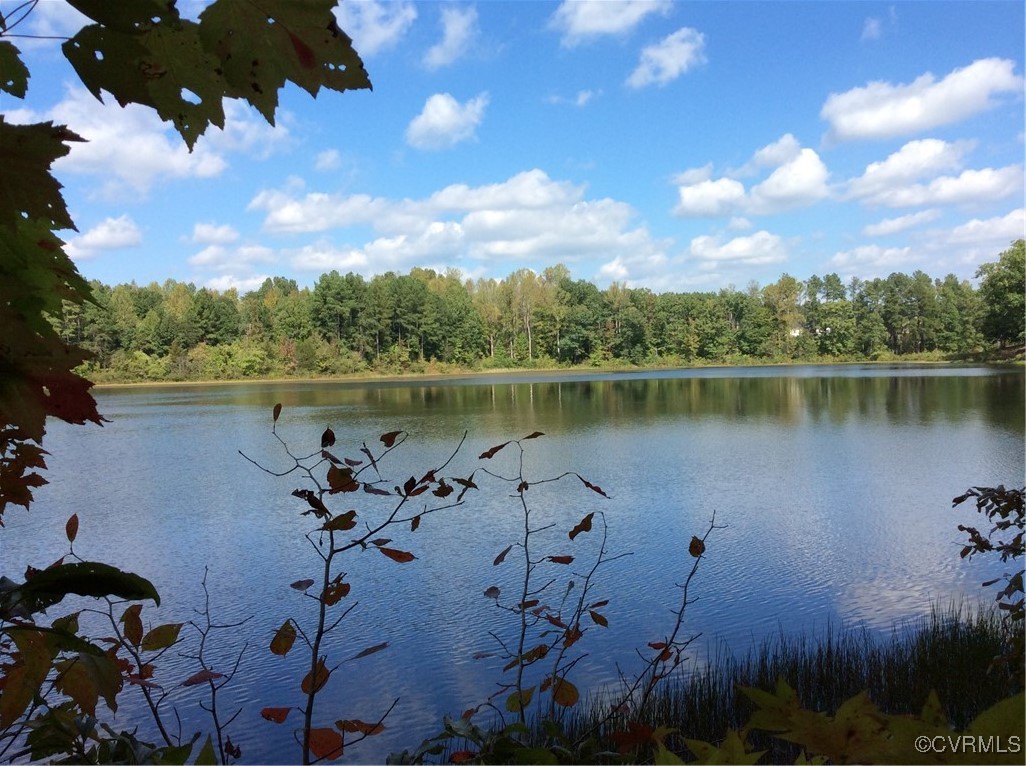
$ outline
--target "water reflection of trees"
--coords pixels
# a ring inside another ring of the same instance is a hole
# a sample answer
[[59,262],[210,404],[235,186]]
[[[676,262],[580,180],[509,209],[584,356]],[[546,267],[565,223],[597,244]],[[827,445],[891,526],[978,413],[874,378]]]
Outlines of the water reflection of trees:
[[[850,421],[911,424],[958,423],[974,417],[988,425],[1019,433],[1024,430],[1024,375],[1016,370],[993,372],[944,370],[942,374],[805,375],[769,374],[743,376],[612,377],[560,380],[553,374],[538,382],[480,382],[470,379],[424,383],[405,381],[370,383],[324,381],[276,385],[256,384],[182,389],[209,402],[212,393],[219,404],[270,406],[279,401],[292,408],[322,408],[394,419],[440,415],[469,426],[479,416],[513,428],[527,426],[575,432],[609,424],[626,427],[656,421],[712,418],[771,422],[792,427],[807,422],[840,425]],[[170,392],[156,402],[190,403],[192,394],[176,400]]]
[[662,419],[720,418],[770,421],[792,426],[806,421],[842,424],[852,419],[890,423],[962,422],[968,417],[977,417],[990,425],[1014,430],[1023,428],[1024,376],[1013,373],[969,376],[687,378],[567,381],[450,386],[440,385],[368,388],[346,392],[322,392],[316,397],[337,405],[347,400],[398,413],[442,411],[469,416],[499,411],[532,422],[540,420],[568,430],[585,428],[594,423],[627,425]]

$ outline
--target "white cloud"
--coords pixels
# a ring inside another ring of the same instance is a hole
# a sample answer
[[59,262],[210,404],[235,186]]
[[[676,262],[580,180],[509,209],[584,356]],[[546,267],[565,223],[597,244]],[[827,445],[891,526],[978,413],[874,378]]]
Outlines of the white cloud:
[[809,205],[830,195],[827,183],[829,173],[816,152],[810,149],[802,149],[791,135],[785,135],[782,139],[758,151],[744,168],[750,170],[782,162],[767,178],[747,192],[744,185],[736,179],[725,177],[714,180],[708,177],[711,173],[711,166],[690,170],[677,176],[679,201],[673,212],[681,217],[715,217],[745,213],[758,214],[771,214]]
[[559,105],[570,105],[578,107],[582,107],[586,105],[595,97],[601,93],[601,91],[586,90],[581,90],[572,98],[568,98],[560,96],[551,96],[545,99],[547,103]]
[[268,213],[263,224],[266,230],[281,232],[312,232],[363,224],[372,221],[382,224],[388,205],[387,200],[371,198],[367,195],[340,196],[321,193],[309,193],[301,200],[294,199],[287,191],[265,190],[258,193],[248,205],[247,210],[264,210]]
[[465,54],[477,35],[477,10],[472,5],[467,7],[443,6],[440,11],[443,30],[443,37],[441,41],[430,48],[424,56],[424,65],[429,69],[434,70],[451,64]]
[[1009,242],[1026,237],[1026,209],[1019,208],[1003,216],[983,220],[975,218],[954,228],[943,236],[943,241],[953,245],[966,245],[964,244],[995,246],[1003,250]]
[[939,228],[927,231],[917,237],[917,247],[928,262],[930,273],[937,275],[947,272],[958,272],[971,275],[981,263],[995,261],[998,254],[1007,248],[1010,241],[1026,236],[1026,209],[1018,208],[1002,216],[997,216],[986,219],[974,218],[951,228]]
[[662,281],[670,279],[679,280],[680,271],[677,267],[682,259],[671,259],[659,251],[643,255],[635,255],[619,256],[601,265],[596,275],[599,280],[620,282],[632,287],[642,284],[651,285],[654,280]]
[[1003,93],[1022,94],[1023,78],[1014,74],[1015,61],[1005,59],[989,58],[975,61],[967,67],[956,69],[939,81],[930,73],[922,75],[909,84],[899,85],[876,81],[840,94],[830,94],[819,114],[830,124],[829,137],[838,140],[878,139],[920,132],[962,120],[997,105],[996,96]]
[[864,23],[861,38],[862,42],[876,40],[882,36],[882,23],[879,18],[871,17],[867,17]]
[[961,169],[964,156],[973,148],[973,143],[967,141],[950,143],[937,139],[924,139],[909,142],[880,162],[870,163],[861,177],[849,181],[847,190],[848,196],[872,201],[881,195],[891,194],[897,187],[902,187],[918,179],[934,175],[944,171]]
[[749,210],[758,213],[772,213],[804,206],[829,196],[827,181],[829,173],[817,153],[811,149],[806,148],[800,150],[798,155],[776,169],[766,180],[751,189]]
[[226,274],[210,279],[203,285],[209,289],[223,292],[233,289],[237,291],[240,295],[256,290],[270,277],[263,274],[243,277]]
[[551,19],[549,27],[562,32],[561,44],[569,48],[608,35],[622,35],[633,29],[651,14],[667,15],[673,6],[670,0],[564,0]]
[[700,183],[712,179],[713,163],[710,162],[701,167],[689,169],[675,175],[672,179],[673,183],[686,186]]
[[322,240],[291,252],[289,259],[292,266],[298,269],[323,273],[331,270],[348,271],[360,271],[367,267],[368,261],[366,254],[354,248],[336,248],[329,242]]
[[748,162],[741,168],[736,171],[735,175],[745,176],[754,174],[766,168],[775,168],[795,159],[801,154],[801,145],[793,135],[788,133],[776,141],[756,151]]
[[667,84],[693,68],[706,62],[704,53],[705,39],[703,34],[694,29],[685,27],[678,30],[657,43],[646,47],[642,50],[639,64],[627,79],[626,84],[633,88],[640,88],[654,84],[662,86]]
[[[68,2],[38,2],[31,10],[26,20],[26,27],[17,29],[19,33],[24,32],[28,36],[17,39],[17,46],[23,50],[34,48],[60,45],[62,39],[72,37],[85,25],[93,23],[91,19],[78,11]],[[13,15],[7,19],[9,24],[14,21]],[[11,9],[6,12],[11,15]]]
[[413,147],[425,150],[434,150],[450,148],[463,141],[476,138],[476,130],[482,121],[490,98],[486,92],[462,104],[447,93],[433,95],[428,98],[421,113],[411,121],[406,132],[406,140]]
[[291,138],[286,124],[291,120],[291,114],[280,108],[276,115],[276,124],[272,126],[254,109],[242,101],[233,99],[223,101],[225,116],[225,126],[223,130],[211,125],[199,140],[205,146],[221,152],[238,152],[260,159],[264,159],[289,146]]
[[832,267],[846,274],[854,274],[864,278],[880,277],[898,270],[907,270],[910,265],[922,260],[920,256],[913,256],[910,247],[900,247],[884,248],[877,245],[866,245],[857,247],[851,250],[838,252],[830,260]]
[[189,241],[196,244],[228,244],[238,240],[239,234],[232,226],[227,224],[219,225],[208,223],[196,223]]
[[315,159],[315,170],[322,172],[327,172],[339,169],[341,166],[341,153],[336,149],[330,149],[318,153]]
[[336,7],[335,12],[339,25],[353,40],[355,48],[362,58],[369,58],[396,46],[400,40],[408,31],[417,17],[417,11],[412,2],[378,2],[378,0],[347,0]]
[[872,204],[894,207],[907,207],[941,205],[974,205],[987,203],[1013,196],[1023,196],[1023,166],[1015,165],[998,169],[988,168],[977,170],[966,170],[957,176],[944,176],[936,178],[926,184],[914,184],[881,190],[868,201]]
[[722,178],[715,180],[705,180],[692,184],[679,186],[679,203],[673,211],[675,215],[686,217],[716,217],[730,214],[742,208],[746,198],[744,185],[735,179]]
[[391,200],[360,195],[347,196],[310,193],[298,198],[285,191],[263,191],[250,204],[250,209],[266,210],[265,229],[276,231],[325,231],[336,228],[371,227],[378,235],[361,245],[338,246],[326,240],[290,255],[295,267],[312,269],[372,267],[376,271],[403,269],[427,263],[444,263],[463,267],[467,261],[504,261],[509,258],[546,263],[576,260],[591,256],[641,256],[661,253],[664,244],[653,241],[646,227],[635,224],[636,212],[630,205],[609,198],[586,200],[584,188],[564,181],[554,181],[538,169],[520,173],[500,183],[472,187],[462,184],[450,185],[422,199]]
[[937,219],[940,215],[939,211],[931,209],[894,218],[887,219],[865,226],[862,230],[863,235],[871,237],[887,236],[905,231]]
[[85,139],[84,143],[72,143],[68,155],[56,161],[54,167],[60,171],[96,176],[102,179],[91,194],[95,198],[114,200],[144,197],[154,185],[168,180],[218,177],[228,168],[228,153],[236,152],[263,158],[289,142],[288,130],[280,122],[278,127],[271,127],[251,108],[237,101],[225,101],[226,126],[224,131],[211,126],[190,153],[182,139],[149,108],[134,103],[122,108],[115,103],[101,103],[82,87],[68,87],[62,100],[44,114],[24,110],[8,113],[7,118],[21,122],[52,121],[65,124]]
[[104,251],[127,248],[137,246],[142,243],[142,232],[128,214],[113,218],[107,218],[97,225],[83,234],[72,238],[66,243],[66,253],[74,260],[82,260],[94,257]]
[[734,265],[757,266],[784,262],[788,259],[784,239],[763,229],[751,235],[737,237],[724,242],[720,236],[703,235],[692,239],[689,248],[690,255],[708,267],[726,262]]
[[144,196],[160,178],[210,178],[221,174],[227,166],[225,158],[201,141],[190,154],[182,140],[162,123],[153,110],[137,105],[120,106],[100,103],[83,88],[69,88],[61,101],[45,114],[18,112],[18,118],[27,121],[51,120],[65,124],[86,139],[86,143],[73,143],[68,155],[56,161],[54,167],[60,171],[93,175],[103,178],[93,196],[110,199]]
[[211,244],[187,259],[189,264],[202,269],[225,272],[249,271],[253,263],[273,263],[275,259],[274,251],[266,246],[250,244],[230,248],[220,244]]

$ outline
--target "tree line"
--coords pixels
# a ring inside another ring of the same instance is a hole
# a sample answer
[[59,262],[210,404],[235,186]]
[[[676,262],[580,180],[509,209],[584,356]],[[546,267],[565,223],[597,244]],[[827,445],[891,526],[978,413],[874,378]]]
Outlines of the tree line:
[[941,280],[920,271],[845,282],[835,273],[799,280],[786,273],[772,284],[711,292],[656,292],[615,283],[602,290],[558,264],[538,273],[521,268],[504,279],[463,280],[457,270],[412,269],[408,274],[387,273],[371,277],[333,271],[320,276],[311,290],[285,277],[268,278],[258,289],[240,295],[234,288],[221,292],[169,279],[162,284],[109,286],[93,280],[93,302],[64,304],[63,315],[52,319],[64,340],[93,352],[86,373],[99,380],[190,380],[285,375],[334,375],[347,373],[620,364],[688,364],[829,359],[857,360],[928,354],[963,357],[1024,343],[1023,293],[1026,245],[1019,239],[995,261],[978,269],[979,287],[950,273]]

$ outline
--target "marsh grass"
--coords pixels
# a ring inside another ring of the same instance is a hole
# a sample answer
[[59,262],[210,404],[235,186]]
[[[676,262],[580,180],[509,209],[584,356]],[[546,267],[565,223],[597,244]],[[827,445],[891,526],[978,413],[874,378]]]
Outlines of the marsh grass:
[[[831,714],[846,700],[864,690],[881,710],[888,713],[920,713],[931,689],[936,691],[952,725],[962,730],[978,713],[1014,692],[1007,677],[989,671],[992,659],[1001,651],[1004,640],[1002,619],[995,609],[954,604],[946,608],[936,607],[928,617],[896,625],[885,639],[865,628],[839,630],[828,627],[821,637],[774,635],[739,657],[721,647],[708,663],[664,680],[652,700],[647,724],[674,727],[682,737],[719,742],[728,728],[741,729],[755,708],[738,689],[739,685],[772,690],[780,677],[795,689],[803,707]],[[592,698],[565,723],[571,737],[591,729],[609,709],[610,696]],[[749,739],[756,749],[769,749],[762,762],[794,762],[798,750],[787,743],[755,731]],[[666,742],[674,750],[687,754],[682,740]],[[615,720],[601,730],[608,731],[617,724]]]

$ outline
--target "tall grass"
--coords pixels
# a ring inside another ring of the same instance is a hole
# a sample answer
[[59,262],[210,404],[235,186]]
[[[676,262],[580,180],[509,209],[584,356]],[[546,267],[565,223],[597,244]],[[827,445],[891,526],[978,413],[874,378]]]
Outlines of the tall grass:
[[[920,713],[930,691],[935,689],[953,727],[964,728],[978,713],[1012,693],[1009,678],[988,671],[993,657],[1003,649],[1002,618],[994,609],[971,608],[959,603],[945,608],[935,608],[927,618],[895,627],[883,641],[867,629],[827,630],[821,637],[779,635],[767,639],[744,655],[736,656],[721,648],[707,665],[667,678],[656,692],[647,724],[675,727],[683,737],[718,742],[729,728],[741,729],[755,708],[738,689],[739,685],[772,690],[780,678],[795,689],[802,706],[831,714],[847,699],[866,689],[878,708],[889,713]],[[756,731],[750,739],[757,749],[769,748],[764,762],[794,762],[797,749],[782,741]],[[568,732],[586,732],[608,709],[608,699],[594,698],[567,723]]]

